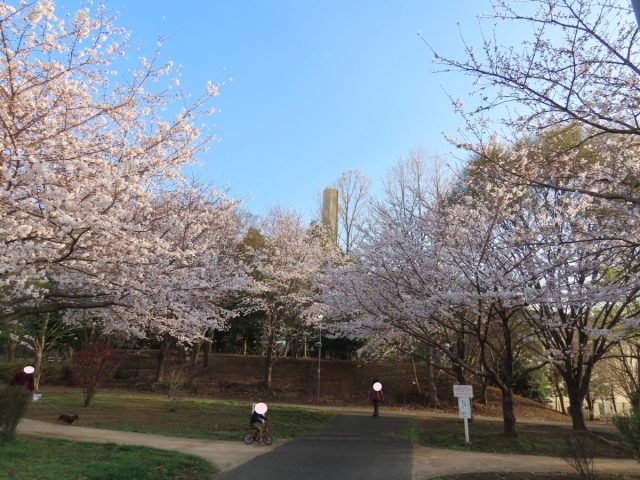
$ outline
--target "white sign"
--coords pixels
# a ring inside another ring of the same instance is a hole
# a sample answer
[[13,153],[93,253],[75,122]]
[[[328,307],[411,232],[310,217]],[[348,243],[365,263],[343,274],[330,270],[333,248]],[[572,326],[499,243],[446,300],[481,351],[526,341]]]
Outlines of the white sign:
[[470,398],[466,397],[458,397],[459,416],[460,418],[469,419],[471,418],[471,405]]
[[472,385],[454,385],[453,388],[454,397],[473,398],[473,390]]

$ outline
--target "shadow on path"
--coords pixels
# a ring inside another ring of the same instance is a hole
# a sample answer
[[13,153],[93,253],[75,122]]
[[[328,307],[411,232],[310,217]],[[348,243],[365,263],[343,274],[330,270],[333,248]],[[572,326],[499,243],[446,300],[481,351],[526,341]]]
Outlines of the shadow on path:
[[277,448],[268,454],[263,455],[219,476],[218,480],[237,480],[258,477],[264,480],[325,480],[329,479],[370,480],[384,479],[405,480],[411,479],[412,469],[412,446],[404,433],[410,428],[409,419],[400,417],[383,417],[375,418],[359,415],[337,415],[334,420],[324,432],[299,438]]

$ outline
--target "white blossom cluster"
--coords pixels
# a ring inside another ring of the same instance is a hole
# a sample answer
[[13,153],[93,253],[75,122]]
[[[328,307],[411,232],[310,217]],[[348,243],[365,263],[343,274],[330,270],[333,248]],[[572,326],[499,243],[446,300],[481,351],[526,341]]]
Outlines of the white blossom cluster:
[[[145,331],[167,331],[182,339],[224,323],[230,314],[220,301],[229,292],[243,284],[242,275],[233,258],[233,247],[240,234],[236,203],[220,192],[188,183],[181,175],[181,167],[194,161],[208,140],[195,126],[211,98],[219,94],[212,84],[192,104],[175,85],[159,86],[171,71],[171,64],[157,65],[157,55],[126,74],[117,74],[118,59],[129,51],[129,34],[113,24],[102,8],[79,10],[71,19],[57,17],[53,1],[47,0],[15,7],[0,3],[0,30],[3,40],[0,50],[0,321],[4,322],[28,314],[66,310],[69,321],[88,310],[109,320],[110,327],[139,334]],[[181,109],[172,108],[180,101]]]

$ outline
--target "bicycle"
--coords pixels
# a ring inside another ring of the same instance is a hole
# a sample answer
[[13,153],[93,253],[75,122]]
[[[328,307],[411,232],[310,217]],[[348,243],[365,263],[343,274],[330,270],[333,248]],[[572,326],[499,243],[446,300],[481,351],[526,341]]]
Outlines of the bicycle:
[[244,442],[249,445],[254,442],[258,442],[267,445],[271,445],[273,442],[273,438],[269,430],[269,422],[268,420],[264,422],[264,427],[262,431],[262,440],[260,440],[260,429],[256,428],[252,425],[250,425],[251,431],[245,434],[244,438]]

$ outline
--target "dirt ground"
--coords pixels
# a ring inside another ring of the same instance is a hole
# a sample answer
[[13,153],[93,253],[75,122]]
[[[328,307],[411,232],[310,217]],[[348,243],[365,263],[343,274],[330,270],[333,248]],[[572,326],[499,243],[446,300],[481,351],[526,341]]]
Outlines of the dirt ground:
[[[328,406],[368,406],[367,392],[373,378],[378,379],[384,385],[384,405],[411,411],[425,411],[424,382],[426,367],[417,363],[415,373],[411,363],[361,363],[342,360],[322,359],[320,363],[321,380],[320,387],[320,404]],[[264,357],[246,355],[215,354],[210,356],[209,367],[195,367],[190,393],[197,396],[226,399],[251,400],[265,397],[263,385]],[[272,375],[273,393],[268,399],[275,402],[304,404],[316,404],[318,379],[318,360],[314,359],[278,358],[274,365]],[[118,373],[112,387],[118,387],[162,391],[165,386],[153,384],[156,367],[155,356],[151,351],[133,358]],[[568,417],[527,398],[516,397],[515,402],[516,415],[520,419],[531,419],[567,422]],[[428,410],[434,413],[457,413],[457,402],[453,395],[454,378],[441,373],[438,377],[438,392],[441,408]],[[475,401],[473,409],[475,415],[501,417],[501,395],[499,389],[489,388],[487,406]],[[475,385],[474,392],[479,392],[479,386]]]

